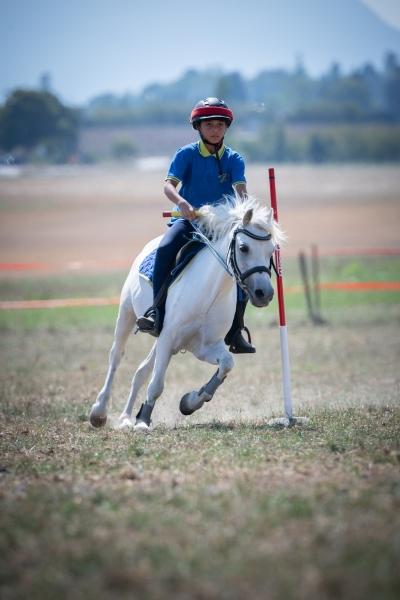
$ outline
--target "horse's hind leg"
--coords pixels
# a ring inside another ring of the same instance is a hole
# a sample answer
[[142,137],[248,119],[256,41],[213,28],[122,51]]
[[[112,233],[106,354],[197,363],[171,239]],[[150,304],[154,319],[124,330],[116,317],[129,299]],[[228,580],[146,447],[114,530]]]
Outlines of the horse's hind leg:
[[128,399],[120,418],[120,427],[132,427],[131,417],[134,403],[139,392],[154,365],[157,341],[155,342],[149,354],[146,358],[140,365],[136,371],[132,381],[130,392]]
[[107,418],[107,407],[110,397],[114,376],[124,352],[125,346],[129,335],[133,328],[136,317],[129,297],[125,297],[120,306],[114,336],[114,340],[109,357],[109,366],[104,385],[91,409],[89,418],[92,426],[99,427],[105,425]]

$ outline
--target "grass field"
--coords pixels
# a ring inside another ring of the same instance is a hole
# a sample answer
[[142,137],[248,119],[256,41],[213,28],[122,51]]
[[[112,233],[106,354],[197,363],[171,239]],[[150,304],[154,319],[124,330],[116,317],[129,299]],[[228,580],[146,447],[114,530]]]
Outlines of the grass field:
[[[131,339],[115,388],[110,424],[105,430],[90,430],[86,416],[104,377],[117,307],[1,312],[1,420],[1,594],[2,598],[230,598],[398,598],[399,590],[400,425],[398,361],[399,355],[399,294],[395,292],[350,293],[325,291],[321,300],[328,325],[314,328],[307,321],[302,293],[287,294],[293,389],[297,412],[311,417],[309,426],[274,432],[266,427],[268,417],[282,414],[279,344],[275,310],[249,311],[249,321],[259,352],[253,357],[237,357],[237,367],[211,403],[189,419],[178,415],[180,395],[207,380],[211,369],[187,356],[175,357],[168,373],[165,392],[154,409],[154,431],[148,438],[112,429],[127,394],[132,372],[152,342],[144,336]],[[27,298],[116,293],[121,273],[77,279],[49,276],[41,280],[14,278],[1,286],[2,297]],[[324,261],[323,278],[368,279],[370,262],[362,258]],[[376,258],[375,271],[385,280],[396,278],[398,258]],[[288,262],[287,284],[299,283],[295,264]]]
[[[110,298],[118,296],[126,276],[126,271],[111,271],[107,273],[92,272],[25,276],[0,276],[0,300],[28,300],[62,298]],[[400,256],[338,256],[336,257],[321,257],[320,262],[320,282],[367,282],[371,281],[396,282],[400,280]],[[55,326],[86,325],[114,327],[117,307],[99,307],[94,310],[89,308],[68,308],[55,310],[37,309],[20,311],[8,310],[0,311],[0,327],[13,329]],[[321,289],[321,305],[334,313],[337,308],[339,312],[338,319],[342,318],[340,311],[342,307],[355,306],[397,305],[399,301],[400,294],[394,291],[390,292],[376,290],[357,292],[343,290],[335,291]],[[284,261],[285,286],[288,290],[285,300],[288,309],[297,321],[305,317],[305,302],[297,259],[289,258]],[[250,308],[252,318],[259,322],[266,320],[272,322],[276,320],[276,311],[274,306],[264,312]]]
[[[103,382],[117,310],[117,306],[0,311],[0,421],[0,597],[5,600],[38,599],[107,600],[113,598],[173,599],[392,600],[399,598],[400,519],[399,292],[322,290],[322,312],[327,324],[317,327],[308,323],[302,291],[286,293],[294,411],[311,419],[307,426],[275,431],[267,427],[268,418],[282,415],[281,367],[276,305],[264,310],[249,309],[246,319],[257,347],[256,355],[236,357],[236,366],[210,403],[189,418],[177,411],[181,395],[207,381],[214,369],[185,354],[174,357],[168,370],[165,390],[153,413],[153,432],[148,436],[118,430],[115,426],[129,389],[132,373],[153,343],[149,335],[131,336],[115,384],[109,422],[105,429],[95,430],[88,425],[88,412]],[[123,282],[125,271],[9,274],[0,278],[0,300],[116,296]],[[326,228],[321,236],[321,281],[400,281],[399,256],[329,256],[328,249],[338,241],[336,228],[330,238]],[[294,290],[301,284],[295,253],[284,254],[285,286]],[[16,183],[18,204],[25,196],[33,205],[44,185],[42,180]],[[64,261],[69,244],[74,251],[75,230],[51,258]],[[40,259],[43,248],[30,232],[30,259]],[[0,208],[8,212],[11,183],[3,194],[0,185]],[[353,236],[342,230],[340,240],[350,247]],[[298,220],[301,202],[293,205],[292,223]],[[394,223],[388,225],[390,245],[394,245]],[[22,240],[15,238],[10,247],[17,249]],[[379,246],[384,246],[385,232],[380,232]],[[59,210],[60,194],[52,209]]]

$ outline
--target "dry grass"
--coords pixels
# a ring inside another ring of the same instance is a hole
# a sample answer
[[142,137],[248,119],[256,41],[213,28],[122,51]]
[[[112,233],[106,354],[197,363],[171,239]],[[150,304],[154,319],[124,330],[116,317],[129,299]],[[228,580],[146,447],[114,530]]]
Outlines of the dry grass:
[[[115,309],[76,309],[7,315],[1,320],[0,463],[0,593],[3,600],[136,598],[316,600],[397,600],[400,593],[398,566],[400,553],[399,408],[399,310],[391,295],[361,298],[332,296],[323,305],[329,325],[315,329],[306,324],[298,301],[289,299],[289,335],[295,412],[311,416],[310,426],[275,432],[265,427],[268,417],[282,414],[279,338],[273,315],[250,311],[248,319],[258,351],[256,355],[237,357],[237,366],[212,401],[189,419],[178,415],[180,395],[208,380],[214,369],[186,355],[174,357],[167,375],[166,388],[154,411],[154,431],[148,438],[112,429],[113,418],[104,430],[89,429],[87,413],[103,381],[112,334]],[[166,205],[159,192],[163,173],[103,172],[89,169],[66,176],[66,172],[0,183],[2,222],[0,247],[3,261],[122,260],[128,262],[145,241],[165,226],[155,215]],[[290,236],[288,254],[317,241],[322,254],[339,247],[398,247],[399,173],[394,168],[326,168],[314,170],[303,166],[278,169],[282,221]],[[79,293],[78,278],[44,277],[39,281],[17,277],[1,283],[1,298]],[[131,339],[114,388],[112,417],[122,410],[134,369],[153,341],[144,336]],[[81,283],[86,292],[106,294],[118,279],[94,275]],[[249,168],[250,192],[265,198],[267,183],[265,169]],[[347,276],[366,277],[363,265],[349,262]],[[397,263],[391,262],[385,277],[396,280]]]
[[[267,323],[256,332],[258,355],[237,358],[238,365],[212,402],[190,418],[179,417],[177,406],[181,393],[207,379],[212,369],[185,356],[176,357],[168,374],[166,391],[154,413],[155,431],[148,437],[107,429],[90,430],[86,415],[104,376],[107,347],[112,337],[111,330],[35,330],[17,334],[4,330],[2,340],[1,520],[2,588],[2,598],[151,598],[396,598],[400,585],[396,566],[399,556],[399,483],[398,335],[386,316],[386,325],[370,315],[367,328],[361,314],[351,327],[337,324],[321,329],[295,323],[290,332],[295,400],[312,419],[309,427],[275,432],[266,428],[266,417],[281,413],[278,332]],[[113,414],[121,410],[133,369],[151,341],[132,339],[115,388]]]

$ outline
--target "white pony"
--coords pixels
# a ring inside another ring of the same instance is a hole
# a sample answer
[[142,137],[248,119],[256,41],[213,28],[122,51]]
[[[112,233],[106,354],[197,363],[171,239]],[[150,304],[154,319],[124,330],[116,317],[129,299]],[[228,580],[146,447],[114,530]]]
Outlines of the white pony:
[[[198,359],[219,366],[210,381],[197,390],[191,391],[183,396],[180,403],[180,411],[188,416],[212,398],[214,393],[234,365],[234,361],[224,342],[224,338],[231,325],[235,312],[238,283],[246,291],[252,304],[257,307],[267,306],[272,299],[274,292],[271,282],[271,258],[276,246],[285,236],[273,218],[272,210],[260,205],[252,198],[226,197],[220,205],[202,207],[201,216],[197,222],[197,236],[207,235],[207,246],[194,257],[178,280],[171,285],[167,295],[164,325],[148,356],[140,365],[134,375],[128,399],[120,418],[120,426],[148,430],[150,426],[150,417],[156,400],[163,391],[165,374],[172,356],[181,350],[191,351]],[[138,316],[142,315],[152,303],[152,286],[139,272],[139,267],[144,259],[160,242],[160,237],[148,243],[134,262],[122,290],[114,340],[110,354],[108,370],[104,385],[91,409],[89,422],[96,427],[104,425],[107,418],[107,408],[114,376],[123,354],[127,339],[134,327]],[[152,370],[152,375],[147,390],[147,396],[136,417],[135,423],[131,420],[133,407],[138,393]]]

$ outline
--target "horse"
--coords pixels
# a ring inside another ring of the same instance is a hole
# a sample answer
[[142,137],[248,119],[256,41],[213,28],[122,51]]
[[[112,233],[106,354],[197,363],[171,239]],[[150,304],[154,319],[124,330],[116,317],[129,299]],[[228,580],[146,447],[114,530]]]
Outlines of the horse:
[[[180,351],[189,351],[200,360],[218,366],[217,370],[208,382],[199,389],[187,393],[181,398],[179,407],[182,414],[189,415],[201,408],[205,402],[209,402],[234,365],[234,361],[224,342],[224,338],[230,327],[235,313],[238,285],[246,292],[252,305],[259,308],[267,306],[273,298],[274,290],[271,281],[272,256],[277,244],[283,241],[285,235],[273,217],[272,210],[259,204],[254,197],[228,196],[216,205],[206,205],[201,208],[200,215],[194,223],[194,238],[203,240],[205,247],[189,263],[180,277],[170,285],[166,301],[164,325],[150,352],[135,372],[127,401],[119,420],[119,427],[145,431],[150,431],[151,415],[156,401],[163,392],[165,376],[171,357]],[[89,420],[93,427],[102,427],[107,421],[107,409],[114,377],[123,354],[128,337],[133,330],[137,319],[152,303],[152,288],[150,282],[139,273],[141,262],[160,244],[161,236],[147,244],[134,262],[122,289],[113,342],[109,357],[109,365],[104,385],[90,411]],[[141,406],[134,423],[132,417],[132,410],[139,391],[151,373],[145,402]]]

